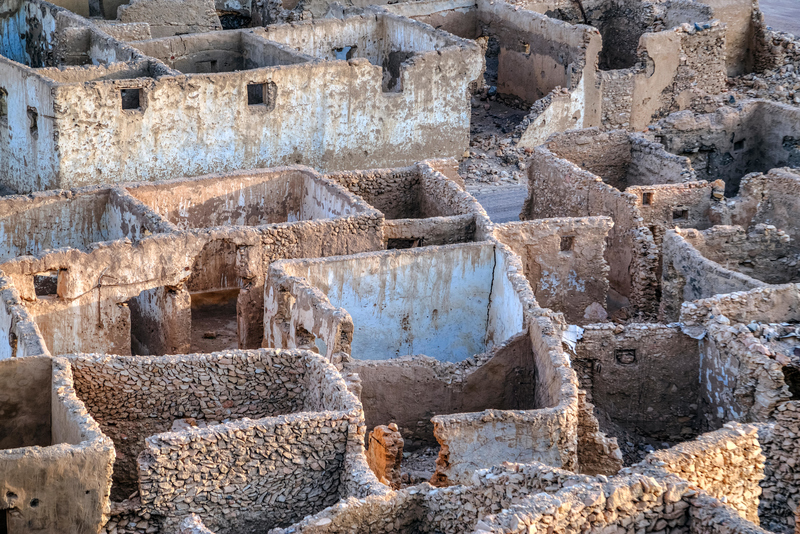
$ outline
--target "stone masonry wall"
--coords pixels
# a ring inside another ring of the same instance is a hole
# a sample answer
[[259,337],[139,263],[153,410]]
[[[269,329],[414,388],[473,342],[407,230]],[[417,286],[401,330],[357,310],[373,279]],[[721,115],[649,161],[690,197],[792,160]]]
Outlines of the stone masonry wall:
[[800,504],[800,467],[797,454],[800,449],[800,401],[793,400],[779,405],[773,415],[774,422],[759,426],[759,438],[765,458],[764,478],[761,483],[763,490],[759,511],[764,527],[774,532],[795,533],[795,522]]
[[738,511],[741,516],[757,525],[759,524],[759,497],[761,490],[759,484],[764,476],[764,458],[759,442],[757,426],[729,423],[722,429],[702,435],[692,441],[685,442],[671,448],[654,452],[641,464],[657,467],[688,481],[692,486],[702,489],[712,496],[721,500]]
[[313,353],[297,351],[259,351],[260,355],[278,359],[273,363],[295,359],[311,373],[307,386],[298,377],[284,382],[289,387],[308,389],[303,412],[235,422],[179,432],[159,434],[147,439],[144,452],[138,457],[142,507],[153,514],[168,515],[171,521],[181,519],[190,513],[196,513],[208,527],[219,532],[232,532],[285,525],[337,502],[345,478],[343,472],[347,456],[356,453],[363,455],[364,426],[361,405],[352,394],[335,368]]

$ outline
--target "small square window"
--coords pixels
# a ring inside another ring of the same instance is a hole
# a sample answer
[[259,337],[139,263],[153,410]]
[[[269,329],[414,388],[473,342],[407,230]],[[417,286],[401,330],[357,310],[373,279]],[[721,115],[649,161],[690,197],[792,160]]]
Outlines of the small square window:
[[261,105],[265,104],[264,97],[264,84],[247,84],[247,91],[248,105]]
[[686,209],[676,209],[674,210],[673,211],[673,221],[686,221],[688,218],[688,210]]
[[615,357],[618,363],[627,365],[635,363],[636,359],[636,349],[615,349]]
[[574,236],[562,236],[560,239],[560,251],[565,252],[572,251],[574,244]]
[[736,141],[734,144],[734,150],[736,151],[740,151],[744,149],[744,145],[745,141],[743,138],[742,140]]
[[652,205],[653,199],[653,193],[651,192],[644,192],[642,196],[642,204],[645,205]]
[[123,110],[141,110],[141,89],[135,88],[130,88],[126,89],[121,89],[120,92],[122,107]]
[[34,287],[36,296],[40,297],[57,295],[58,277],[58,271],[50,271],[52,272],[42,273],[34,275]]

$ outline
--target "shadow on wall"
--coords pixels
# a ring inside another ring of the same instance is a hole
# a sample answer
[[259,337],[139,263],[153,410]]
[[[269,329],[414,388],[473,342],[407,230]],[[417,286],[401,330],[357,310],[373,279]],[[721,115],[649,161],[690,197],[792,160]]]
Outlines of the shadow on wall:
[[529,335],[525,332],[517,335],[492,351],[478,355],[458,363],[441,362],[426,356],[410,356],[389,360],[372,361],[352,359],[345,364],[345,372],[359,373],[362,386],[361,398],[364,408],[368,431],[379,425],[396,423],[406,443],[405,450],[414,450],[420,447],[436,445],[431,418],[436,415],[477,412],[489,409],[506,410],[529,410],[547,407],[539,404],[536,394],[536,365]]

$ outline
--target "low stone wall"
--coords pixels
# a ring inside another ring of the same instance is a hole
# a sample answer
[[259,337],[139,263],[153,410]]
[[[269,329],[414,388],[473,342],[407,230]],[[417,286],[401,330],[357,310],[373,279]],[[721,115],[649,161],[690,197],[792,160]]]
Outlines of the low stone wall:
[[354,483],[363,485],[362,492],[379,485],[374,477],[364,472],[356,473],[357,479],[351,481],[353,474],[346,474],[348,455],[358,455],[361,459],[349,459],[350,463],[363,468],[363,443],[365,431],[361,406],[334,367],[315,354],[305,351],[258,351],[262,357],[280,360],[293,358],[308,371],[302,412],[251,420],[246,418],[235,422],[156,435],[148,438],[138,461],[139,485],[143,509],[152,514],[167,516],[171,522],[180,520],[194,512],[210,528],[219,532],[235,532],[257,528],[264,529],[287,524],[335,503]]
[[330,534],[357,531],[377,534],[402,531],[454,533],[461,532],[509,534],[548,531],[636,532],[760,534],[767,532],[742,518],[730,507],[702,492],[689,487],[689,483],[655,468],[644,474],[636,473],[610,478],[579,475],[535,464],[508,464],[476,472],[469,485],[435,489],[425,484],[384,496],[359,500],[349,499],[314,516],[308,517],[287,529],[276,529],[272,534]]
[[765,463],[764,478],[761,483],[763,491],[759,511],[764,527],[774,532],[795,533],[795,523],[800,505],[800,465],[798,465],[798,451],[800,451],[800,401],[795,400],[781,404],[773,414],[774,423],[761,424],[758,437],[766,459]]
[[692,441],[682,443],[672,448],[653,452],[639,465],[658,467],[687,481],[694,487],[700,488],[713,497],[721,500],[738,511],[741,516],[757,525],[759,524],[759,496],[761,492],[760,483],[764,475],[764,457],[759,442],[756,426],[728,423],[725,428],[702,435]]

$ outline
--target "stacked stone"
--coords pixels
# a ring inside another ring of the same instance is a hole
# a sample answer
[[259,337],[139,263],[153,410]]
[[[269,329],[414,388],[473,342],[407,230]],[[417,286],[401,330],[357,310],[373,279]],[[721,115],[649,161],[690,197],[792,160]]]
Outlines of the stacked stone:
[[262,349],[251,351],[228,351],[219,353],[154,357],[146,356],[131,357],[98,355],[68,355],[73,370],[77,393],[97,420],[101,422],[153,418],[171,421],[180,418],[198,418],[216,422],[244,417],[257,418],[303,411],[308,382],[307,375],[310,358],[299,351],[277,351]]
[[755,524],[759,523],[758,507],[761,490],[759,484],[763,477],[764,461],[755,426],[727,423],[723,429],[705,434],[693,441],[682,443],[672,448],[651,453],[640,466],[653,466],[658,467],[687,481],[694,487],[699,488],[735,509],[741,516]]
[[760,513],[764,527],[774,532],[795,532],[796,515],[800,509],[800,458],[797,453],[800,449],[800,401],[789,401],[779,405],[774,415],[774,423],[762,425],[758,436],[766,458],[766,462],[762,484],[763,490],[760,509]]
[[418,204],[418,192],[422,175],[416,166],[411,166],[397,169],[378,169],[366,171],[353,171],[328,174],[326,178],[339,184],[377,209],[386,213],[387,219],[409,217],[402,211],[414,208],[414,204]]
[[476,526],[474,532],[523,533],[543,531],[574,532],[589,530],[613,534],[658,532],[667,534],[690,533],[689,514],[692,499],[698,492],[689,489],[686,482],[670,476],[656,478],[645,475],[630,475],[606,481],[573,485],[562,490],[553,495],[538,494],[525,502],[483,519]]
[[[210,528],[230,531],[254,525],[264,528],[290,523],[335,503],[342,495],[341,484],[354,476],[343,474],[346,465],[360,466],[356,459],[347,460],[348,456],[359,455],[363,458],[363,410],[335,368],[318,355],[305,351],[260,350],[243,352],[244,357],[256,352],[256,361],[270,360],[271,366],[284,371],[282,376],[271,376],[268,382],[280,388],[288,383],[297,367],[292,358],[308,369],[303,379],[313,378],[312,393],[306,403],[307,408],[315,410],[254,420],[246,418],[230,423],[155,435],[147,439],[145,449],[139,457],[139,484],[142,509],[151,515],[164,516],[173,523],[193,512]],[[358,471],[355,480],[367,489],[374,480]],[[209,354],[210,359],[224,358],[228,353]]]

